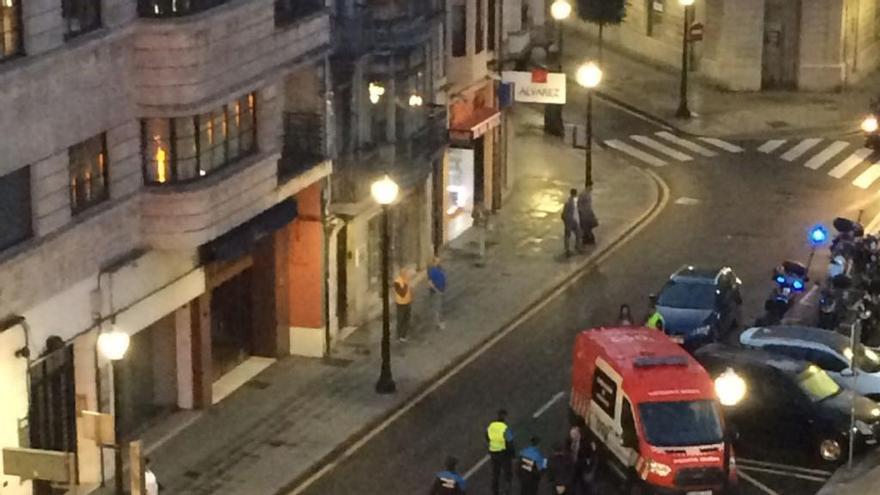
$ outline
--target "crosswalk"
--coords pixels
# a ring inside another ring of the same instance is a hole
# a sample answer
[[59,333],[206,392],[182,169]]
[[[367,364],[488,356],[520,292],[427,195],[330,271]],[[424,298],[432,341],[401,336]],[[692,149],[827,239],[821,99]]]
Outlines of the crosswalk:
[[852,185],[863,189],[867,189],[876,184],[880,186],[880,153],[860,146],[860,144],[836,139],[808,138],[790,140],[782,139],[773,139],[765,141],[756,148],[758,152],[769,155],[776,155],[784,161],[791,163],[802,163],[805,168],[817,171],[823,171],[829,176],[835,179],[848,180]]
[[692,161],[696,155],[704,157],[716,157],[720,152],[735,153],[743,153],[745,149],[735,144],[720,139],[704,137],[686,138],[667,131],[662,131],[649,135],[632,135],[625,138],[604,140],[603,144],[608,147],[646,164],[657,167],[668,165],[670,161],[681,162]]

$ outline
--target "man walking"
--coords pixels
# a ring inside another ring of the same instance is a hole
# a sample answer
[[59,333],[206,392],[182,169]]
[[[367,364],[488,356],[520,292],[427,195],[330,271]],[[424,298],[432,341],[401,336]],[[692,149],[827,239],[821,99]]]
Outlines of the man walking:
[[598,220],[593,209],[591,191],[592,187],[586,187],[577,198],[577,204],[583,245],[588,245],[595,244],[595,237],[592,231],[598,226]]
[[518,458],[518,477],[520,484],[520,495],[537,495],[541,476],[547,467],[547,461],[538,448],[540,440],[538,437],[531,437],[529,446],[521,451]]
[[409,283],[408,270],[405,268],[401,268],[398,276],[394,281],[394,291],[396,307],[397,329],[397,337],[400,342],[406,342],[411,318],[412,291]]
[[573,237],[575,250],[580,250],[581,233],[580,232],[580,223],[577,198],[577,189],[571,189],[569,197],[563,207],[561,218],[564,224],[564,246],[566,256],[571,256],[572,252],[569,246],[569,238]]
[[428,269],[428,277],[430,297],[435,327],[441,330],[445,329],[445,323],[443,319],[443,301],[447,286],[447,277],[445,271],[442,267],[438,256],[435,256],[432,264]]
[[511,485],[512,473],[511,465],[514,449],[512,433],[506,422],[507,411],[503,409],[498,411],[496,420],[490,423],[487,429],[488,448],[492,466],[491,491],[491,495],[499,495],[499,486],[503,481],[504,487],[504,494],[508,493]]

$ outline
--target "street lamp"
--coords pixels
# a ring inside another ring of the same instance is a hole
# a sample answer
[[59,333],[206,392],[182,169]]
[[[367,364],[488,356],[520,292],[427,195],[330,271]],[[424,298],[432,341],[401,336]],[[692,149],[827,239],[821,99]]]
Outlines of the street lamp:
[[689,118],[692,116],[688,106],[687,98],[688,84],[688,55],[690,18],[695,0],[678,0],[684,9],[683,16],[682,51],[681,73],[680,86],[680,101],[676,116],[680,118]]
[[861,125],[862,131],[868,134],[876,132],[880,128],[880,124],[878,124],[878,119],[873,115],[865,118]]
[[[727,368],[724,372],[715,379],[714,384],[715,390],[720,403],[724,406],[735,406],[744,399],[747,393],[747,386],[745,380],[741,377],[731,368]],[[730,453],[732,446],[734,433],[731,432],[730,428],[725,422],[723,437],[724,449],[723,465],[724,471],[724,480],[725,486],[729,482],[730,466]]]
[[119,430],[118,411],[119,407],[118,398],[118,392],[116,388],[114,370],[114,362],[123,359],[130,345],[130,336],[114,326],[110,331],[101,333],[98,337],[97,342],[97,348],[102,355],[109,360],[110,366],[110,373],[114,380],[114,437],[115,441],[114,456],[114,465],[115,489],[116,495],[123,495],[124,491],[123,487],[122,448],[119,437]]
[[586,89],[587,95],[587,101],[585,157],[585,187],[590,187],[593,185],[592,176],[592,91],[600,84],[602,77],[602,71],[596,63],[592,62],[588,62],[579,67],[576,74],[576,79],[579,85]]
[[562,32],[563,26],[562,22],[570,16],[572,9],[571,5],[565,0],[555,0],[550,7],[551,15],[555,21],[555,25],[557,33],[557,56],[561,66],[562,58],[563,33]]
[[380,394],[388,394],[396,392],[396,386],[392,376],[390,361],[390,323],[389,280],[389,207],[396,199],[399,191],[398,185],[386,174],[383,178],[374,182],[371,186],[371,194],[373,198],[382,208],[382,301],[383,309],[381,353],[382,362],[380,376],[375,387],[376,392]]
[[423,98],[417,94],[414,94],[409,97],[408,103],[410,107],[418,107],[422,106],[423,102]]

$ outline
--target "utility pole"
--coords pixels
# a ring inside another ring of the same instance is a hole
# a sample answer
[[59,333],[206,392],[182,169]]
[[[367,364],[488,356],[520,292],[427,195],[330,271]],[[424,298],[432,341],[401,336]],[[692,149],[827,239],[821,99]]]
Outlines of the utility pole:
[[498,41],[496,45],[496,65],[498,80],[498,93],[497,97],[501,114],[500,135],[500,146],[501,150],[499,159],[497,165],[493,167],[492,180],[492,210],[497,211],[501,209],[502,195],[502,166],[506,171],[507,165],[507,149],[508,145],[507,132],[507,113],[501,104],[500,90],[503,86],[502,79],[502,74],[504,63],[504,0],[497,0],[498,6],[498,25],[496,28]]

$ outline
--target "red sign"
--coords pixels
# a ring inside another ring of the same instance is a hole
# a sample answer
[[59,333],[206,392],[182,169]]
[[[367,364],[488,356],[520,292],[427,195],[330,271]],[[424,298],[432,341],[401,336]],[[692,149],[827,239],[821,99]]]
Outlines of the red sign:
[[543,69],[533,69],[531,76],[531,83],[547,83],[548,75],[548,71]]
[[689,33],[689,41],[700,41],[703,39],[704,27],[702,23],[694,23],[690,26]]

